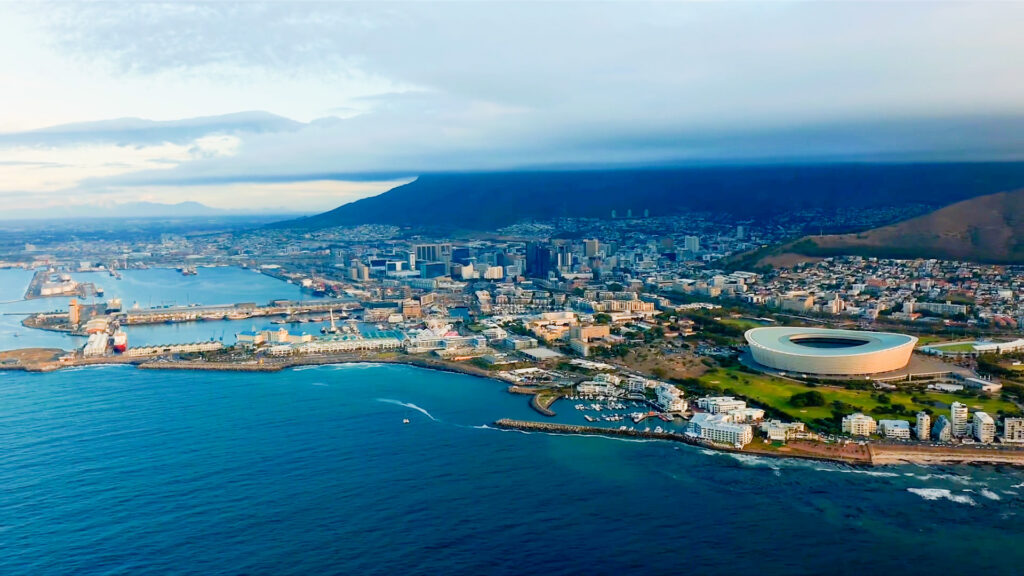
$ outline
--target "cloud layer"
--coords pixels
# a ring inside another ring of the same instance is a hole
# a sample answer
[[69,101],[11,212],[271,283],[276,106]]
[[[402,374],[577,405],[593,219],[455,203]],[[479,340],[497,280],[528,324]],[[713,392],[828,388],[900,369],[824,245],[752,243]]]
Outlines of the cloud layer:
[[1024,41],[1016,28],[1024,14],[1020,3],[739,3],[545,2],[419,3],[65,4],[41,7],[0,6],[0,32],[19,57],[0,60],[0,208],[15,209],[30,196],[47,202],[134,199],[161,189],[168,201],[198,200],[220,206],[260,205],[293,186],[302,209],[328,208],[386,185],[352,184],[344,195],[332,181],[398,180],[433,171],[757,161],[1021,159],[1024,154]]

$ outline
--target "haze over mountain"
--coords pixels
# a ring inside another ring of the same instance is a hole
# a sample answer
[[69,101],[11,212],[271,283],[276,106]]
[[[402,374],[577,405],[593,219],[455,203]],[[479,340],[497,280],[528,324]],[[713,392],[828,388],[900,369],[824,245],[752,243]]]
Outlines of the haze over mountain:
[[170,219],[233,216],[237,215],[278,214],[282,216],[295,214],[300,212],[286,208],[249,210],[243,209],[228,210],[209,207],[199,202],[187,201],[177,203],[137,202],[102,205],[70,205],[52,208],[9,211],[0,214],[0,220],[77,218],[75,219],[110,218],[165,218]]
[[928,258],[962,260],[990,263],[1024,264],[1024,189],[981,196],[959,202],[930,213],[898,223],[858,233],[836,235],[810,236],[788,244],[768,250],[757,256],[760,264],[795,262],[804,257],[819,257],[843,255],[855,255],[890,258]]
[[493,229],[526,219],[565,216],[610,218],[613,209],[621,219],[631,211],[633,216],[674,214],[681,210],[725,212],[741,218],[760,219],[791,210],[861,208],[918,204],[939,207],[971,197],[1024,186],[1024,163],[962,163],[952,164],[865,165],[861,164],[738,167],[730,166],[667,169],[453,174],[429,174],[382,194],[352,202],[316,216],[281,223],[277,226],[316,229],[334,226],[374,223],[404,226],[470,229]]

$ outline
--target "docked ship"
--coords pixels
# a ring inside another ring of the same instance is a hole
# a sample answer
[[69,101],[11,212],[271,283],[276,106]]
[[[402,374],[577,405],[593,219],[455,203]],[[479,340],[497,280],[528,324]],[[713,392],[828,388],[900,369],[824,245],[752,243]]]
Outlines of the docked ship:
[[127,333],[119,328],[113,335],[113,348],[116,352],[121,353],[125,352],[127,348],[128,342]]
[[177,270],[179,270],[183,276],[193,276],[198,274],[197,269],[193,266],[183,266]]

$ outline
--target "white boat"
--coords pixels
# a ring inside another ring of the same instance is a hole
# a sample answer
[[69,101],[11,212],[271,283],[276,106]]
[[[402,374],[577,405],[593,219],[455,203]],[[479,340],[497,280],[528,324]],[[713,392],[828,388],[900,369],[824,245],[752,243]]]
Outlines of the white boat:
[[410,422],[411,421],[407,418],[406,418],[404,419],[403,420],[403,424],[409,424]]

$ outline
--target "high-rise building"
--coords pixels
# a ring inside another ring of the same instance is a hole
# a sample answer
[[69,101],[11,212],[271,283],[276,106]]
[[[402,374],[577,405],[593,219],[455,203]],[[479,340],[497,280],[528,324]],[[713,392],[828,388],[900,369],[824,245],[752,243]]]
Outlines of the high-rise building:
[[444,262],[420,262],[419,264],[422,278],[435,278],[445,276],[448,274],[448,265]]
[[690,252],[698,252],[700,249],[700,244],[699,237],[695,236],[684,236],[684,250]]
[[526,275],[531,277],[540,278],[547,278],[552,269],[553,257],[553,252],[550,247],[543,243],[537,242],[532,242],[527,244],[526,255]]
[[573,265],[574,259],[570,244],[564,241],[556,242],[555,249],[556,266],[560,270],[569,270]]
[[952,425],[949,420],[945,415],[940,415],[936,420],[931,432],[932,439],[941,442],[949,442],[952,438]]
[[957,438],[965,437],[969,423],[968,405],[958,402],[953,402],[950,409],[950,422],[952,426],[952,435]]
[[72,298],[69,304],[69,324],[72,326],[78,326],[81,322],[81,307],[77,300],[77,299]]
[[587,240],[584,240],[584,255],[589,258],[591,257],[595,257],[598,255],[599,247],[599,241],[596,239],[591,239]]
[[434,262],[443,262],[447,263],[451,262],[452,256],[452,245],[448,243],[440,243],[436,244],[427,244],[417,245],[414,247],[416,260]]
[[973,414],[973,424],[972,426],[975,439],[980,442],[985,443],[990,443],[994,441],[996,428],[994,419],[985,412],[979,411]]
[[1013,418],[1004,418],[1004,425],[1003,442],[1024,442],[1024,418],[1017,417]]
[[746,238],[746,230],[744,225],[738,225],[736,229],[736,240],[742,240]]
[[931,419],[928,413],[924,412],[917,412],[917,419],[915,433],[918,439],[923,441],[930,439],[930,435]]

